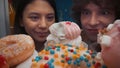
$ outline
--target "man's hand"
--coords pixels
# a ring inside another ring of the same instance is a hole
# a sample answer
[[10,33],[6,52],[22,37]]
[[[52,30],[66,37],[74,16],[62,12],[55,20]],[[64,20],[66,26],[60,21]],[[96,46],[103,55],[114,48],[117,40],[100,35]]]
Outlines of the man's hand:
[[101,51],[102,57],[104,61],[104,62],[108,67],[109,68],[120,68],[120,20],[118,20],[113,23],[114,24],[108,32],[107,34],[111,39],[111,41],[108,46],[107,46],[103,44],[101,44],[102,50]]

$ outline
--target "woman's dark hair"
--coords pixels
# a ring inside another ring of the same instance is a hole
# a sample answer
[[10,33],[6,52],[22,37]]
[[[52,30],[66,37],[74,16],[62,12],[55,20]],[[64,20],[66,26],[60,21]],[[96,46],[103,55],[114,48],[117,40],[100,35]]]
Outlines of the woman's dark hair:
[[87,5],[90,3],[93,3],[101,7],[102,8],[106,8],[114,10],[116,15],[116,19],[120,19],[120,4],[119,6],[120,0],[73,0],[73,4],[72,11],[73,12],[72,15],[78,25],[81,27],[81,25],[80,21],[81,23],[80,18],[81,14],[80,16],[81,12],[81,10]]
[[[23,26],[22,28],[20,25],[20,21],[22,20],[24,10],[28,4],[34,1],[35,0],[12,0],[12,4],[14,9],[15,9],[15,14],[14,27],[14,34],[21,34],[19,33],[23,34],[27,34]],[[55,0],[44,0],[47,2],[51,5],[54,10],[55,14],[55,22],[58,22],[57,12],[56,9],[56,5]]]

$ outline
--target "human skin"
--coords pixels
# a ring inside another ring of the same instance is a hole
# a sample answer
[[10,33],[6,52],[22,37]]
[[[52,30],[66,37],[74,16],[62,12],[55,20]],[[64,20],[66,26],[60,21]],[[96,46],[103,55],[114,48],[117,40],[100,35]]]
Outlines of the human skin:
[[6,58],[2,55],[0,55],[0,68],[9,68],[9,64],[7,62]]
[[21,26],[25,27],[26,32],[36,41],[41,42],[45,41],[47,36],[48,36],[49,32],[48,27],[49,29],[49,26],[53,24],[55,21],[55,13],[53,9],[50,5],[50,4],[43,0],[34,0],[33,2],[27,5],[23,13],[23,17],[21,22]]
[[85,6],[81,12],[81,17],[80,18],[83,30],[86,34],[88,36],[89,40],[93,41],[97,41],[97,37],[98,31],[99,29],[103,29],[103,28],[107,27],[108,24],[113,23],[113,22],[115,19],[115,12],[112,10],[104,8],[102,8],[93,3],[89,3],[89,4]]
[[116,24],[114,25],[110,31],[108,31],[107,35],[111,37],[112,38],[111,42],[109,46],[106,46],[102,44],[101,47],[102,47],[101,54],[105,64],[109,67],[107,68],[120,68],[120,53],[118,52],[120,52],[120,20],[118,21],[115,21],[118,23],[119,21],[119,23],[119,24]]

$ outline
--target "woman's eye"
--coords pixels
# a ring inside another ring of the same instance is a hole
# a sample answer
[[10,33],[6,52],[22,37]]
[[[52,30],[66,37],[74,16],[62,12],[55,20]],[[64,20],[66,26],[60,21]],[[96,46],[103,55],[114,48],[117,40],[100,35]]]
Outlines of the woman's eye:
[[55,17],[53,14],[52,16],[48,16],[46,17],[48,21],[53,21]]
[[39,17],[37,16],[31,16],[29,17],[32,21],[36,21],[39,20]]

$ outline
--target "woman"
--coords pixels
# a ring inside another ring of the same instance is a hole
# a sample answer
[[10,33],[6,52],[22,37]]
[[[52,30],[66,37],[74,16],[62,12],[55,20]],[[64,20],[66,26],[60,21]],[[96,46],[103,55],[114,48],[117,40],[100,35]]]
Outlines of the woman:
[[116,19],[120,19],[120,6],[118,0],[73,0],[74,4],[73,7],[72,11],[73,9],[73,15],[77,23],[83,30],[83,35],[82,33],[83,41],[84,41],[89,45],[89,49],[91,49],[95,50],[100,51],[100,46],[95,46],[97,45],[96,41],[97,43],[97,38],[98,30],[101,29],[105,28],[106,27],[111,23],[113,23]]
[[33,38],[35,42],[37,52],[38,51],[40,51],[44,48],[44,44],[46,40],[46,38],[49,34],[49,29],[48,29],[50,25],[52,25],[55,21],[56,23],[58,19],[57,18],[56,12],[55,1],[53,0],[14,0],[13,3],[13,7],[15,8],[16,16],[15,14],[14,30],[15,34],[28,34]]

